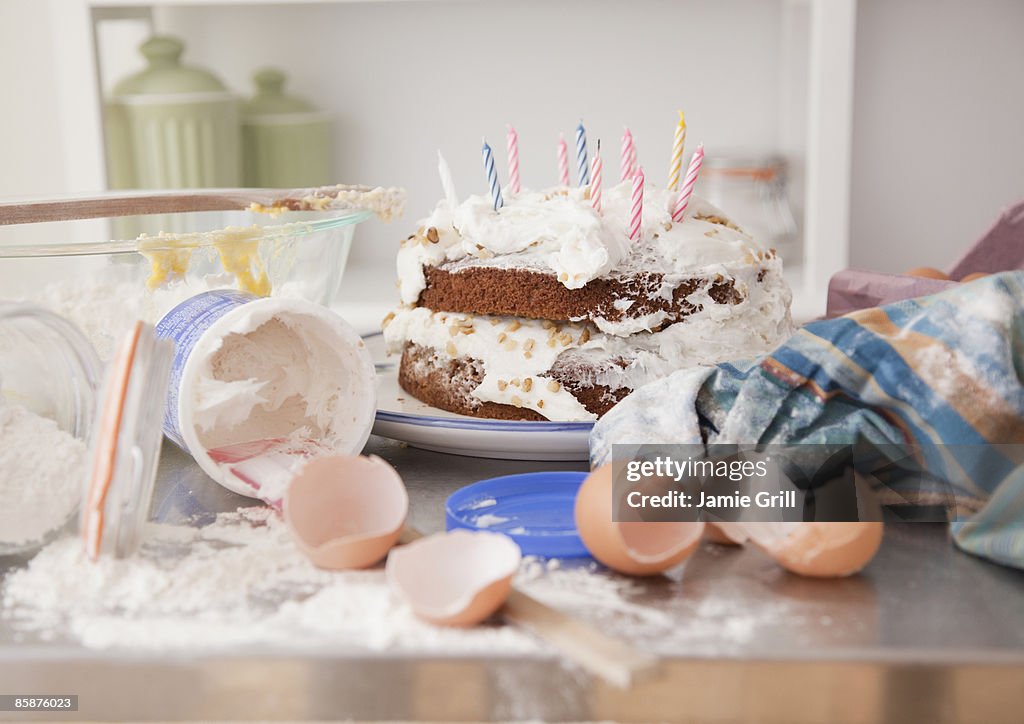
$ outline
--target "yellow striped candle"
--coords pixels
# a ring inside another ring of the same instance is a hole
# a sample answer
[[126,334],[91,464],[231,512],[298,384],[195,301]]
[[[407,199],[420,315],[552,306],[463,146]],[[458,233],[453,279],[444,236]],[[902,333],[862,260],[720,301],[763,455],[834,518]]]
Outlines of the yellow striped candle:
[[686,124],[684,114],[680,109],[678,123],[676,127],[672,151],[668,187],[671,190],[675,190],[679,185],[682,166],[682,161],[685,143],[686,133]]

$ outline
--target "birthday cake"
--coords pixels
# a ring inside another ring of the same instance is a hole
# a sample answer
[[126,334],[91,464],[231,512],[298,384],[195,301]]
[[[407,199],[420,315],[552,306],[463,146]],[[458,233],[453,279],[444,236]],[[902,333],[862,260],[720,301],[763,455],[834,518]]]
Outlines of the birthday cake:
[[[427,404],[461,414],[498,419],[576,421],[597,419],[635,388],[683,368],[755,356],[768,352],[791,333],[790,294],[777,253],[758,244],[722,211],[694,196],[673,221],[677,193],[627,181],[603,190],[599,211],[594,206],[591,185],[509,193],[497,211],[494,196],[474,195],[457,204],[450,193],[401,245],[397,260],[401,306],[383,321],[389,352],[401,355],[399,381],[405,391]],[[642,187],[642,220],[633,213]]]

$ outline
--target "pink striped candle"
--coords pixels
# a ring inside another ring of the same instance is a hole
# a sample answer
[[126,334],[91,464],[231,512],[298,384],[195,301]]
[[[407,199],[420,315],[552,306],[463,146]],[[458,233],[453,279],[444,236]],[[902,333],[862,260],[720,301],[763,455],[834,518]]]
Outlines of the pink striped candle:
[[508,124],[507,137],[507,152],[509,172],[509,188],[512,193],[517,195],[520,191],[519,157],[518,150],[518,134],[512,126]]
[[704,157],[704,149],[703,144],[699,144],[691,159],[684,179],[675,203],[675,207],[672,213],[672,218],[674,222],[681,222],[694,190],[702,165]]
[[620,160],[620,181],[625,181],[632,178],[635,173],[637,158],[634,139],[629,128],[625,128],[622,138]]
[[567,144],[562,134],[560,134],[557,150],[558,165],[559,171],[559,183],[563,186],[569,186],[570,182]]
[[641,235],[641,229],[643,209],[643,202],[645,178],[642,167],[639,167],[633,177],[632,194],[632,202],[630,222],[630,230],[629,237],[631,242],[639,242]]
[[600,149],[601,145],[599,140],[597,144],[592,163],[591,183],[590,187],[591,201],[593,208],[600,214],[602,207],[602,198],[603,164],[600,155]]

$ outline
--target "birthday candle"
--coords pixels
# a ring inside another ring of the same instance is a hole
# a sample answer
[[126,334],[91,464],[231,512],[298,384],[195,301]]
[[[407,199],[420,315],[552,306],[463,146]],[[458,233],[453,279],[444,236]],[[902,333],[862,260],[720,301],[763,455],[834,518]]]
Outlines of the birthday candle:
[[680,109],[679,114],[679,120],[675,130],[668,185],[668,189],[675,190],[679,184],[683,153],[685,144],[686,130],[685,118],[683,113]]
[[600,154],[600,139],[598,141],[593,161],[592,181],[590,185],[591,201],[593,208],[599,213],[601,212],[602,190],[602,176],[603,166]]
[[564,136],[560,134],[557,150],[558,165],[559,171],[559,183],[564,186],[569,186],[570,182],[567,146]]
[[590,181],[586,142],[586,131],[581,121],[576,130],[576,149],[578,172],[578,185],[583,186],[588,185]]
[[691,159],[676,201],[672,216],[673,222],[679,222],[683,220],[684,213],[687,207],[701,169],[704,157],[704,149],[703,144],[699,144]]
[[455,189],[449,166],[440,151],[438,149],[438,169],[442,188],[448,204],[453,209],[458,206],[458,198]]
[[514,194],[518,194],[520,190],[519,159],[518,150],[518,135],[513,127],[509,124],[507,134],[507,152],[509,172],[509,189]]
[[492,149],[484,139],[482,150],[485,174],[489,188],[493,203],[493,207],[495,211],[499,210],[503,205],[500,183],[499,183],[494,162]]
[[643,208],[643,201],[645,177],[642,167],[637,169],[633,177],[632,194],[632,203],[630,223],[630,232],[629,237],[632,242],[636,242],[640,240]]
[[620,181],[625,181],[632,178],[635,173],[637,159],[634,139],[629,129],[625,128],[622,138],[620,160]]

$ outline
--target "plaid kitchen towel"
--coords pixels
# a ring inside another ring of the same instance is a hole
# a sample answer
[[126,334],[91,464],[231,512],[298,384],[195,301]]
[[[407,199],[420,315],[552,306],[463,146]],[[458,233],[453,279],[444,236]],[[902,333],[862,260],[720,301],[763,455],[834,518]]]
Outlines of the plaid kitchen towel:
[[1024,568],[1024,458],[1013,452],[1024,440],[1024,272],[1004,272],[928,296],[855,312],[843,317],[808,324],[768,356],[758,360],[680,372],[636,390],[596,423],[591,439],[591,458],[594,466],[611,460],[611,444],[674,444],[729,443],[793,445],[812,443],[827,445],[869,444],[881,449],[910,445],[918,452],[913,465],[943,494],[955,498],[954,540],[962,549],[1004,564]]

